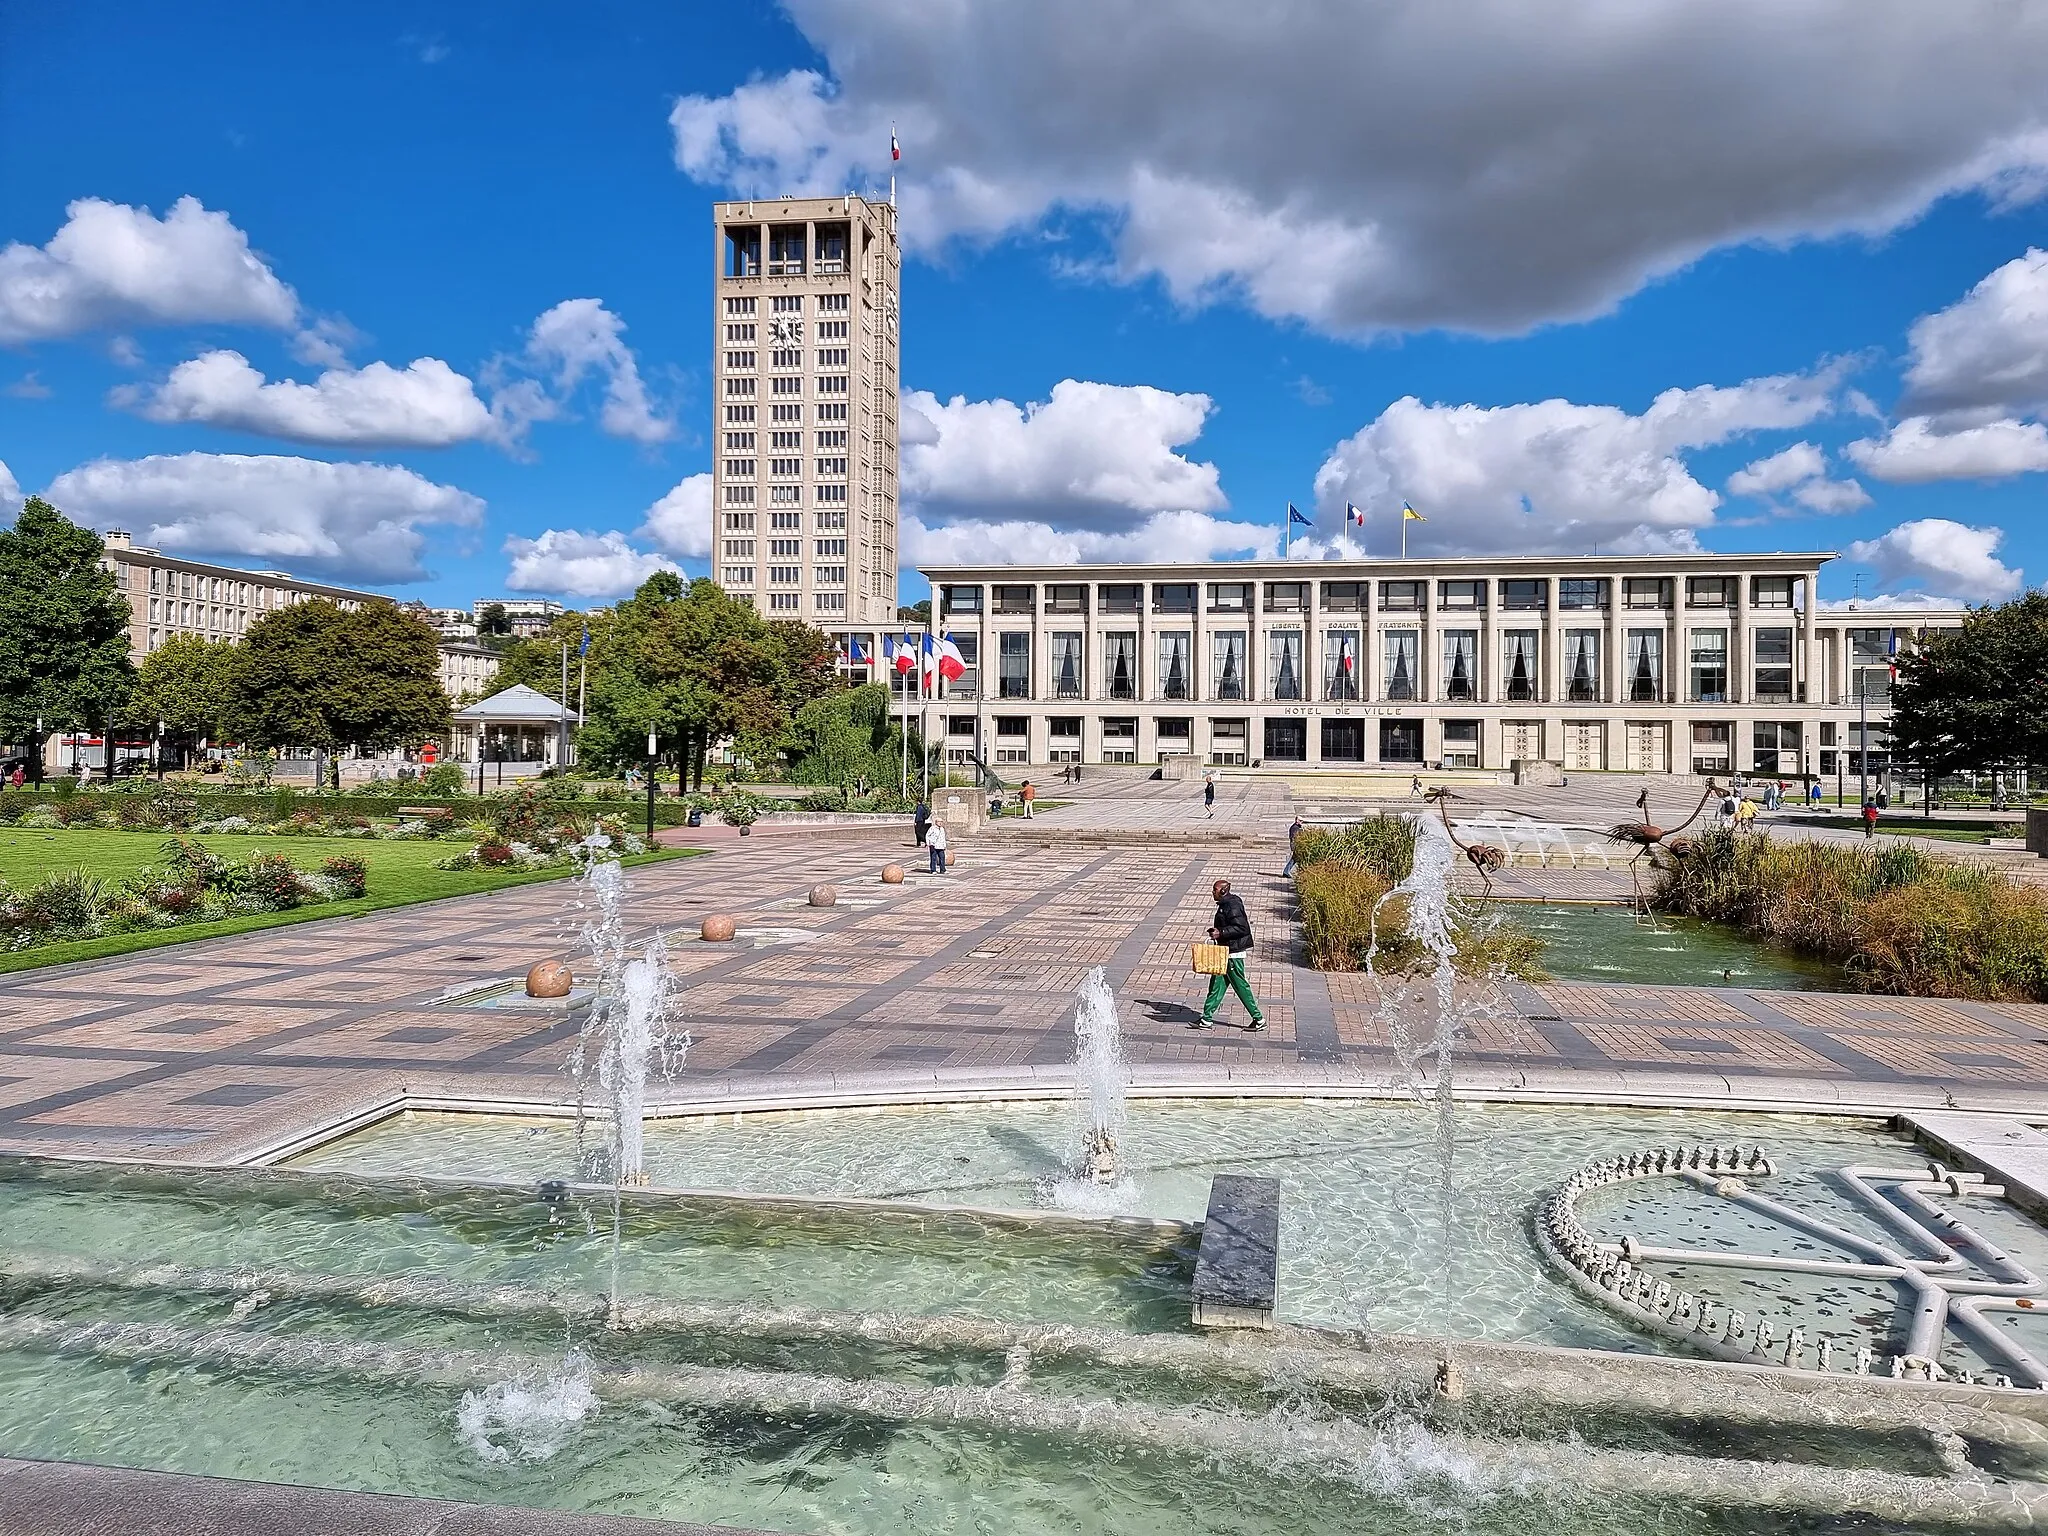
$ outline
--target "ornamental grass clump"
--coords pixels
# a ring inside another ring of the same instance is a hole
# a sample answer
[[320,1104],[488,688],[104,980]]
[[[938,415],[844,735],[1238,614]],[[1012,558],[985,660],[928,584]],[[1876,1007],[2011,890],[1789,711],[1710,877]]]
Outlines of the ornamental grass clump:
[[[1338,828],[1305,828],[1295,842],[1295,881],[1305,958],[1313,968],[1328,971],[1365,970],[1369,956],[1376,969],[1397,973],[1431,961],[1406,933],[1407,898],[1385,899],[1413,870],[1416,835],[1414,823],[1399,816],[1379,815]],[[1540,980],[1542,941],[1493,909],[1461,916],[1456,923],[1456,970],[1466,976],[1507,974]]]
[[1940,857],[1897,842],[1867,846],[1775,839],[1712,828],[1695,839],[1690,852],[1659,871],[1650,899],[1657,910],[1726,923],[1842,967],[1849,984],[1872,992],[2006,1001],[2048,1001],[2048,893],[2016,883],[1995,869]]

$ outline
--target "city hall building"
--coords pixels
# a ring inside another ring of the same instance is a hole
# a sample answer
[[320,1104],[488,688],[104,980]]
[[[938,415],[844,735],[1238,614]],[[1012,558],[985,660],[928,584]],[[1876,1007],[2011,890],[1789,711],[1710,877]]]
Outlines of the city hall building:
[[1858,773],[1858,720],[1870,721],[1869,769],[1882,770],[1892,659],[1926,629],[1960,624],[1964,612],[1817,606],[1813,599],[1826,553],[1218,562],[1181,565],[930,568],[936,630],[951,633],[969,668],[930,708],[932,733],[959,759],[971,752],[999,768],[1189,762],[1227,767],[1359,769],[1506,769],[1518,761],[1546,761],[1567,770],[1831,777]]

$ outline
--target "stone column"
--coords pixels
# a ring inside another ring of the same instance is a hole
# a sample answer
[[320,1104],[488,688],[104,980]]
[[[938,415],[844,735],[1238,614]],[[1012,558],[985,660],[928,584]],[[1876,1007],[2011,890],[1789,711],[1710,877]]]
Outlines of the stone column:
[[1817,571],[1809,571],[1802,578],[1803,591],[1800,660],[1804,702],[1810,706],[1825,704],[1828,700],[1822,672],[1817,627]]

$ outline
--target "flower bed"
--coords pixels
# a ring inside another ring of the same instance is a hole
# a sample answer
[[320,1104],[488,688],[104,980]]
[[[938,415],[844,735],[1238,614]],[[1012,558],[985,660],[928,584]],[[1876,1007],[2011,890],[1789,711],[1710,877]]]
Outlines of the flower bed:
[[49,944],[213,921],[246,914],[288,911],[301,906],[364,896],[368,890],[368,872],[361,859],[328,859],[318,871],[302,870],[284,855],[256,852],[246,859],[222,858],[191,839],[174,836],[162,845],[160,862],[115,881],[77,870],[52,874],[31,888],[17,892],[0,883],[0,950],[14,952]]
[[627,831],[621,820],[598,813],[595,808],[528,788],[491,804],[487,832],[466,852],[436,863],[437,869],[505,869],[534,870],[569,864],[593,848],[593,839],[604,839],[600,846],[616,855],[647,852],[646,840]]

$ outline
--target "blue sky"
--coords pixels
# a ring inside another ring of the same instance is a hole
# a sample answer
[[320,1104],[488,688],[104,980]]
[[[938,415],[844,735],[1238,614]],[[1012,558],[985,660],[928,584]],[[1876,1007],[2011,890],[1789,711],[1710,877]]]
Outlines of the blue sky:
[[[2047,574],[2048,257],[2048,21],[1992,4],[1643,2],[1623,32],[1606,5],[1559,2],[1537,26],[1502,0],[1489,25],[1451,26],[1445,8],[1366,0],[1271,12],[1201,0],[992,0],[979,7],[799,0],[787,9],[666,5],[0,6],[0,456],[18,488],[182,552],[342,579],[451,605],[520,587],[601,602],[664,562],[705,568],[710,200],[723,194],[877,186],[892,125],[903,141],[905,558],[1243,557],[1268,545],[1290,499],[1318,521],[1298,554],[1391,553],[1402,499],[1425,513],[1413,550],[1842,549],[1823,590],[1996,599]],[[1344,503],[1368,509],[1364,539],[1344,544]]]

